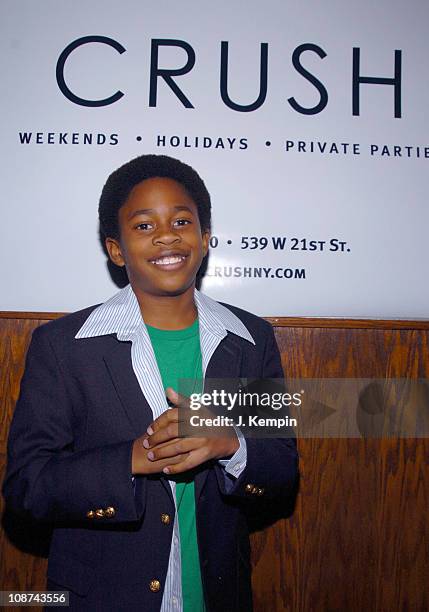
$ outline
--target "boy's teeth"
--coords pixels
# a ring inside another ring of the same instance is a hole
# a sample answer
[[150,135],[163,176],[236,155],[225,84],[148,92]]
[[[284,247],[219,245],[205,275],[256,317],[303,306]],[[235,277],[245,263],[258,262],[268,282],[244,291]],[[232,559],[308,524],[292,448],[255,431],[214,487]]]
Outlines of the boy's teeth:
[[185,259],[184,256],[176,256],[172,257],[165,257],[158,259],[154,260],[154,263],[160,265],[164,265],[177,263]]

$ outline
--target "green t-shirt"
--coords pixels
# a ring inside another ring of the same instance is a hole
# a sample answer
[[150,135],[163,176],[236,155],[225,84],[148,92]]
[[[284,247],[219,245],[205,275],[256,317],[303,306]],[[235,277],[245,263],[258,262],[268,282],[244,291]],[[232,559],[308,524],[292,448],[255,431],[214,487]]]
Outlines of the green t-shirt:
[[[146,325],[158,364],[164,388],[170,387],[179,392],[179,379],[194,379],[198,381],[191,392],[201,392],[202,382],[202,360],[200,344],[198,318],[191,326],[182,330],[162,330]],[[183,612],[205,612],[197,539],[194,483],[193,479],[184,475],[179,475],[172,477],[176,483],[176,499],[181,546],[182,584]]]

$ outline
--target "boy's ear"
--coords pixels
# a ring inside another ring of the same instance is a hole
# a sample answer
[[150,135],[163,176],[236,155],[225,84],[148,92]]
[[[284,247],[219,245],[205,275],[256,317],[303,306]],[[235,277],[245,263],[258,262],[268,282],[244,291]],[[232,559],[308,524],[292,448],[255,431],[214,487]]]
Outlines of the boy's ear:
[[210,235],[210,231],[209,230],[205,230],[204,232],[203,230],[202,237],[203,249],[204,257],[206,256],[209,248]]
[[125,264],[125,261],[122,255],[120,243],[116,239],[110,238],[106,238],[105,243],[106,248],[109,254],[111,261],[118,266],[122,268]]

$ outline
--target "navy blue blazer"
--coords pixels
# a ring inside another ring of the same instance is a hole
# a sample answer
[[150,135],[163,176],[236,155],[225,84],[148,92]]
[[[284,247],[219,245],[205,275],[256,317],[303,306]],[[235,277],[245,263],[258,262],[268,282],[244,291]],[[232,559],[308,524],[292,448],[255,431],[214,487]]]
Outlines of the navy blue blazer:
[[[131,367],[131,342],[118,341],[115,335],[76,340],[74,336],[92,311],[93,306],[35,329],[27,356],[26,367],[9,435],[7,471],[3,491],[7,503],[14,511],[27,513],[37,520],[51,522],[54,527],[48,565],[48,589],[70,590],[70,609],[82,611],[159,612],[169,557],[175,508],[169,483],[162,475],[136,477],[135,492],[130,478],[133,441],[144,433],[154,418]],[[252,608],[250,573],[250,551],[246,513],[251,505],[258,512],[259,504],[283,503],[293,489],[297,476],[297,456],[295,440],[247,438],[247,466],[231,488],[226,489],[223,468],[215,461],[200,466],[195,477],[197,533],[205,602],[208,612],[249,612]],[[229,332],[213,354],[206,372],[206,378],[238,377],[274,378],[283,376],[279,352],[271,325],[256,316],[234,307],[226,305],[242,320],[255,340],[255,345]]]

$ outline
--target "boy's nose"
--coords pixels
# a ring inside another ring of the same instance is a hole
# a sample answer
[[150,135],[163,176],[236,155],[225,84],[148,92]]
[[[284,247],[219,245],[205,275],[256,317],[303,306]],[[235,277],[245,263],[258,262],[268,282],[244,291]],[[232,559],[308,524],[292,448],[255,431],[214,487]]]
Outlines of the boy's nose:
[[179,233],[174,230],[174,228],[169,227],[167,228],[159,228],[159,231],[154,234],[153,239],[153,244],[159,244],[170,245],[181,240]]

